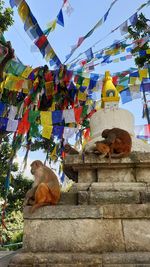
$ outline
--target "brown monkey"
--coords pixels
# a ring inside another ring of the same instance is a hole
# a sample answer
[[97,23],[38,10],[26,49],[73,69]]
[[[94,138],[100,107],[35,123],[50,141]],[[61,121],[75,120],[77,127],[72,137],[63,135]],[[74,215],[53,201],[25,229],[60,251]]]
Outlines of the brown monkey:
[[28,205],[32,205],[31,209],[31,213],[32,213],[36,210],[35,209],[40,207],[43,206],[53,204],[51,205],[57,204],[60,198],[60,188],[57,176],[56,175],[49,167],[45,166],[44,165],[40,160],[36,160],[32,162],[31,167],[31,172],[34,176],[35,179],[32,188],[27,192],[26,197],[24,202],[24,206],[30,204]]
[[110,157],[115,158],[119,158],[126,157],[130,154],[132,145],[132,140],[130,134],[126,131],[122,129],[118,128],[113,128],[111,129],[107,129],[102,132],[102,137],[106,138],[104,139],[106,140],[98,141],[96,143],[96,150],[103,154],[103,153]]
[[6,45],[7,53],[6,55],[0,64],[0,81],[4,80],[3,79],[3,74],[5,66],[8,61],[14,57],[14,49],[12,49],[11,45],[12,44],[8,41]]
[[[72,167],[69,167],[63,164],[63,171],[66,176],[70,179],[76,182],[77,182],[78,176],[78,171],[73,170]],[[72,155],[79,154],[79,152],[69,144],[65,144],[64,148],[64,152],[67,154]]]
[[65,144],[64,148],[64,152],[68,154],[79,154],[79,152],[69,144]]

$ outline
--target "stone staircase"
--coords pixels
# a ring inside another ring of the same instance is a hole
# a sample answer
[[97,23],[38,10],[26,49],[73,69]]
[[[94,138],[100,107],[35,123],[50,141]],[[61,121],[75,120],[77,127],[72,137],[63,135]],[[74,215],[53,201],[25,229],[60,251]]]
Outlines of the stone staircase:
[[150,266],[150,153],[137,153],[133,152],[128,158],[112,160],[110,166],[107,159],[102,159],[98,156],[93,154],[88,154],[84,156],[70,155],[65,159],[65,167],[74,172],[78,172],[78,180],[67,193],[62,193],[59,205],[55,206],[49,206],[41,208],[31,215],[29,212],[29,206],[24,209],[24,234],[23,247],[22,252],[14,256],[9,265],[11,267],[30,267],[34,266],[39,267],[76,267],[146,267]]

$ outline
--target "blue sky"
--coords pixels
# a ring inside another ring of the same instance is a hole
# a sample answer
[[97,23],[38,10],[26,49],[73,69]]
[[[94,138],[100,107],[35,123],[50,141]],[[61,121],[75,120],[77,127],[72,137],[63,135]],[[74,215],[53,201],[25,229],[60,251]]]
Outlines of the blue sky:
[[[64,62],[66,56],[70,51],[72,45],[76,44],[79,38],[89,32],[92,28],[104,15],[112,2],[112,0],[68,0],[73,9],[72,15],[68,16],[63,9],[65,27],[63,27],[57,24],[55,31],[49,34],[49,41],[61,61]],[[121,36],[120,29],[111,34],[106,38],[104,38],[107,34],[129,18],[133,14],[134,14],[141,5],[148,0],[118,0],[112,8],[105,22],[101,27],[97,28],[93,34],[83,42],[81,46],[79,47],[71,58],[72,59],[76,57],[80,53],[91,47],[96,42],[101,39],[104,40],[93,48],[93,52],[112,44],[116,40],[121,40],[125,36]],[[9,28],[5,35],[6,39],[11,41],[17,55],[24,64],[33,66],[34,67],[42,65],[46,63],[39,52],[31,52],[31,48],[33,44],[29,37],[24,30],[23,25],[16,8],[14,8],[14,18],[15,22],[13,26]],[[35,1],[31,0],[27,0],[27,2],[30,7],[33,14],[36,18],[39,24],[43,30],[47,28],[47,24],[56,18],[63,2],[62,0],[46,0],[42,1],[38,0]],[[115,72],[120,72],[134,66],[134,62],[132,59],[121,62],[108,64],[104,66],[99,65],[96,69],[96,73],[103,73],[109,69],[112,75]],[[137,100],[124,105],[123,108],[126,108],[133,112],[135,117],[135,124],[143,124],[143,120],[141,120],[142,109],[141,102]],[[149,19],[150,6],[142,9],[142,11]],[[9,6],[9,0],[5,0],[6,6]]]
[[[58,23],[54,32],[50,33],[48,39],[62,63],[65,61],[65,57],[70,51],[71,46],[77,43],[78,38],[85,35],[96,23],[99,19],[103,17],[113,0],[68,0],[74,10],[72,14],[69,16],[63,11],[65,27],[61,27]],[[92,36],[86,39],[84,43],[76,51],[71,59],[78,55],[81,52],[87,49],[100,39],[104,37],[112,30],[129,18],[137,9],[141,4],[146,2],[148,0],[118,0],[112,8],[105,23],[100,27],[96,29]],[[33,67],[45,64],[45,60],[42,59],[41,52],[31,53],[32,42],[24,30],[22,21],[21,21],[16,8],[14,8],[14,18],[15,22],[5,35],[7,39],[11,40],[12,44],[15,49],[17,55],[23,63],[32,65]],[[42,1],[38,0],[27,0],[33,14],[36,18],[43,30],[46,29],[48,23],[55,19],[62,5],[63,0],[46,0]],[[114,63],[104,67],[99,66],[96,72],[104,73],[105,69],[110,69],[111,72],[120,71],[127,68],[133,64],[133,61],[129,60],[126,62],[121,63],[123,64]],[[94,48],[95,51],[111,44],[117,39],[121,40],[123,37],[118,30],[106,38]],[[150,9],[148,7],[143,9],[144,14],[148,16]],[[6,5],[9,6],[9,0],[5,0]]]
[[[71,46],[77,43],[79,37],[83,36],[89,32],[97,22],[99,20],[103,17],[113,0],[68,0],[73,9],[73,13],[69,16],[63,11],[64,17],[64,28],[57,24],[55,31],[49,34],[49,41],[62,63],[65,61],[65,56],[71,51]],[[125,21],[132,15],[133,15],[140,6],[148,0],[118,0],[111,10],[105,23],[101,27],[97,28],[93,34],[88,38],[84,42],[74,54],[71,59],[75,58],[80,53],[91,47],[96,42],[101,39],[103,39],[103,41],[93,48],[93,52],[99,50],[112,44],[116,40],[121,40],[125,36],[121,36],[120,29],[111,34],[106,38],[104,38],[109,32]],[[10,40],[18,58],[26,65],[30,65],[34,67],[40,66],[46,63],[39,52],[31,52],[32,42],[24,30],[23,26],[24,26],[19,16],[16,8],[14,8],[14,17],[15,23],[5,34],[6,39]],[[62,5],[63,0],[27,0],[27,2],[30,7],[33,14],[36,18],[43,31],[47,28],[47,23],[48,23],[55,19]],[[111,74],[122,71],[135,66],[133,60],[128,60],[123,62],[108,64],[104,66],[98,66],[95,72],[103,74],[106,70],[110,70]],[[135,114],[135,124],[144,124],[145,121],[141,119],[142,113],[142,109],[141,100],[137,100],[121,106],[122,108],[126,108]],[[141,11],[149,18],[150,10],[150,6]],[[6,6],[9,6],[9,0],[5,0]]]

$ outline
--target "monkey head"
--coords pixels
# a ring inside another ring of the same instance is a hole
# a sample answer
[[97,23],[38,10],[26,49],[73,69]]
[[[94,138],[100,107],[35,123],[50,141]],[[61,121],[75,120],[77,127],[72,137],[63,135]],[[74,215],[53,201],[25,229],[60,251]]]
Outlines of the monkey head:
[[69,144],[65,144],[64,148],[64,152],[67,153],[69,153],[71,149],[71,146]]
[[31,173],[34,175],[36,171],[39,167],[43,166],[43,165],[42,161],[38,160],[36,160],[32,162],[30,166],[31,166]]
[[100,152],[101,154],[105,154],[110,152],[110,147],[106,144],[102,142],[104,141],[99,141],[95,142],[96,146],[96,150]]
[[107,138],[109,133],[110,129],[105,129],[102,133],[102,137],[105,138]]

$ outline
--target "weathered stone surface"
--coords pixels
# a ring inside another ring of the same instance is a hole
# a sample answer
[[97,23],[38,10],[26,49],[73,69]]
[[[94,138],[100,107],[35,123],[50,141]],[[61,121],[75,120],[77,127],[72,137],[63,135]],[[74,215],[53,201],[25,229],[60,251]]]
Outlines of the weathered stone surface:
[[92,252],[119,251],[124,251],[124,244],[121,221],[116,219],[117,220],[95,220],[91,219],[61,220],[57,220],[53,219],[48,221],[44,220],[25,220],[24,230],[24,234],[23,247],[25,251],[37,252],[39,251],[54,252]]
[[88,205],[89,203],[89,192],[83,191],[79,191],[78,194],[78,204],[81,205]]
[[81,183],[87,183],[96,182],[97,178],[97,175],[96,170],[90,169],[79,169],[78,172],[78,182]]
[[150,220],[142,219],[140,220],[134,219],[130,220],[123,220],[123,225],[125,241],[126,249],[128,251],[150,251]]
[[59,201],[58,204],[59,205],[77,205],[78,198],[77,193],[71,192],[61,192],[61,196]]
[[71,192],[86,191],[90,188],[91,183],[74,183],[70,190],[68,191]]
[[103,210],[102,207],[92,206],[87,205],[83,206],[69,206],[69,209],[68,206],[47,206],[43,207],[40,209],[38,209],[32,214],[29,213],[29,207],[26,207],[24,210],[24,219],[34,220],[37,219],[35,220],[62,219],[66,220],[69,219],[82,219],[89,218],[98,219],[102,218],[103,214]]
[[99,204],[103,204],[108,203],[112,204],[127,203],[139,203],[139,200],[140,196],[138,192],[90,192],[90,204],[94,205]]
[[135,182],[135,176],[134,169],[130,168],[127,169],[125,168],[120,169],[116,168],[107,169],[99,169],[97,170],[98,182]]
[[103,218],[126,218],[133,219],[140,218],[138,219],[146,218],[150,218],[150,204],[113,204],[111,205],[104,205],[103,208]]
[[123,264],[122,263],[120,264],[104,264],[103,267],[150,267],[150,264],[142,264],[144,263],[138,264],[125,264],[127,263]]
[[143,168],[137,168],[136,173],[136,178],[137,182],[147,182],[148,183],[149,182],[150,184],[150,165],[149,168],[147,168],[143,166]]
[[150,253],[146,252],[139,252],[117,253],[112,253],[100,254],[92,253],[94,254],[88,253],[54,253],[56,252],[50,253],[32,253],[28,252],[30,253],[20,253],[15,256],[12,260],[9,266],[10,267],[22,267],[27,266],[27,267],[31,266],[38,267],[50,267],[48,266],[55,267],[109,267],[146,267],[150,266]]
[[141,203],[145,203],[150,202],[150,192],[142,192],[140,198],[141,199]]
[[119,253],[104,253],[103,256],[103,263],[106,264],[139,264],[143,263],[146,264],[150,264],[150,252],[128,252],[124,253],[123,252]]
[[133,183],[125,182],[127,183],[119,182],[100,182],[98,183],[92,183],[90,187],[90,190],[93,191],[97,192],[98,190],[99,192],[106,191],[140,191],[140,192],[148,190],[147,189],[146,184],[144,183],[139,183],[131,182]]
[[28,266],[32,266],[36,267],[37,266],[41,266],[45,264],[46,266],[59,266],[63,267],[67,266],[81,266],[88,267],[86,266],[97,267],[102,266],[102,255],[98,254],[84,253],[54,253],[56,252],[50,253],[44,253],[37,252],[39,253],[34,253],[28,252],[30,253],[22,253],[18,254],[12,259],[11,263],[11,267],[15,264],[20,264],[20,266],[24,266],[25,263],[27,267]]

